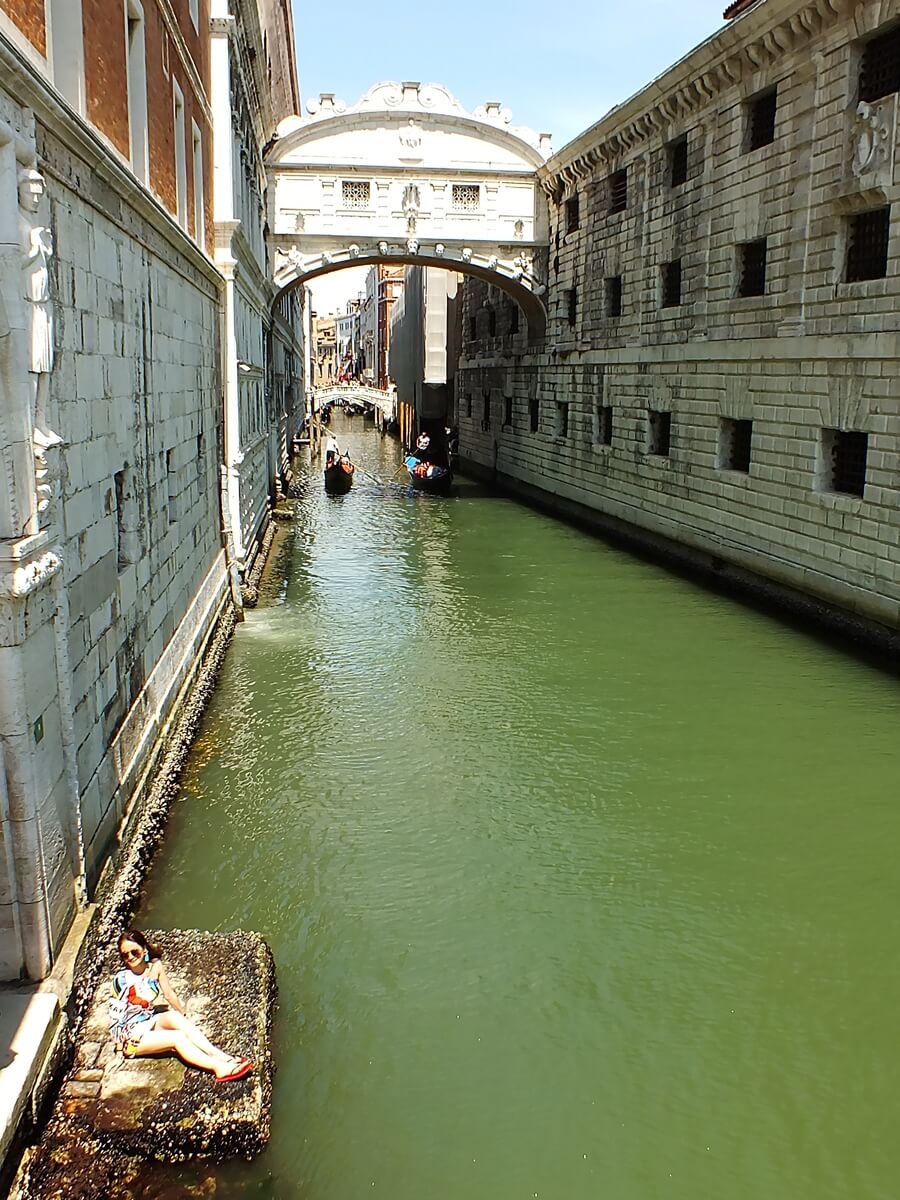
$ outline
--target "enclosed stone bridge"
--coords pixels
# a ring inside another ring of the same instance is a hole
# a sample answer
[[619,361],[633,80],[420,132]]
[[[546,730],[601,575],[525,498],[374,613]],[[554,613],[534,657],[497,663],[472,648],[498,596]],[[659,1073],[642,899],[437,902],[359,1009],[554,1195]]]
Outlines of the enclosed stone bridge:
[[327,94],[307,103],[308,116],[287,118],[266,160],[273,208],[269,217],[275,251],[275,282],[283,289],[298,286],[317,276],[347,267],[378,263],[432,266],[477,276],[505,290],[523,309],[532,337],[541,337],[546,324],[547,216],[536,173],[550,152],[549,136],[511,126],[511,114],[498,103],[488,103],[470,113],[444,88],[436,84],[380,83],[351,107]]
[[357,404],[380,412],[382,420],[387,421],[396,416],[397,399],[395,390],[383,390],[354,383],[328,385],[316,388],[314,392],[316,412],[329,403]]

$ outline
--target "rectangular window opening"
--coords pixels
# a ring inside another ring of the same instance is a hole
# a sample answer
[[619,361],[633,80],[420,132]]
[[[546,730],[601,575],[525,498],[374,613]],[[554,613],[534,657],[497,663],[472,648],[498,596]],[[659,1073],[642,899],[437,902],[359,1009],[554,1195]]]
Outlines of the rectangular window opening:
[[566,289],[564,293],[566,309],[566,317],[569,327],[574,328],[577,321],[577,292],[576,288]]
[[473,341],[477,340],[477,320],[474,315],[469,317],[469,340]]
[[342,204],[344,208],[357,209],[369,209],[371,200],[371,185],[369,181],[351,180],[342,180]]
[[669,158],[669,183],[671,187],[679,187],[688,181],[688,140],[687,135],[683,135],[669,144],[668,150]]
[[483,404],[481,426],[482,431],[489,431],[491,427],[491,398],[490,391],[486,390],[483,393]]
[[464,184],[452,184],[451,201],[454,210],[475,211],[480,208],[480,185]]
[[766,286],[767,240],[764,238],[741,244],[738,255],[738,277],[737,296],[742,297],[764,296]]
[[205,209],[204,186],[203,147],[202,135],[196,123],[192,121],[192,159],[193,181],[194,219],[194,239],[202,249],[205,245]]
[[749,100],[747,108],[747,151],[752,151],[773,143],[775,139],[777,104],[777,88],[772,88]]
[[564,439],[568,438],[569,422],[569,402],[558,401],[556,402],[554,434],[557,438]]
[[662,265],[662,283],[661,306],[665,308],[680,306],[682,302],[682,261],[680,258]]
[[468,419],[471,419],[473,415],[473,397],[471,393],[466,394],[466,415]]
[[881,208],[852,215],[849,219],[846,268],[845,278],[848,283],[886,277],[887,272],[890,223],[890,205]]
[[628,183],[627,168],[622,168],[609,176],[609,213],[616,213],[624,211],[627,207],[628,201]]
[[610,318],[617,318],[622,315],[623,307],[623,281],[621,275],[607,277],[605,281],[605,305],[606,315]]
[[860,62],[859,81],[859,101],[873,102],[893,93],[900,91],[900,24],[896,24],[893,28],[882,34],[871,39],[865,44]]
[[864,498],[867,464],[868,434],[860,431],[845,431],[823,427],[821,435],[820,490]]
[[720,446],[719,465],[721,469],[745,473],[750,471],[753,420],[723,418],[720,427]]
[[531,434],[539,432],[540,416],[540,400],[536,397],[531,397],[529,401],[529,422]]
[[149,146],[144,12],[138,0],[127,0],[126,6],[127,28],[127,56],[126,63],[130,158],[134,174],[145,184],[149,178]]
[[117,569],[120,573],[128,564],[128,558],[125,549],[127,532],[125,511],[126,507],[126,471],[124,470],[116,472],[114,477],[116,514],[116,539]]
[[613,425],[613,417],[612,406],[599,404],[594,406],[593,421],[593,440],[595,444],[607,446],[612,445]]
[[186,123],[184,97],[177,83],[173,82],[173,112],[175,145],[176,218],[183,228],[187,228],[187,176],[186,153]]
[[519,307],[514,301],[510,301],[509,306],[509,334],[517,334],[519,330]]
[[497,314],[495,308],[491,307],[488,314],[488,331],[490,337],[495,337],[497,333]]
[[171,449],[166,452],[167,507],[168,520],[170,525],[176,523],[178,518],[177,507],[178,498],[177,489],[177,472],[175,466],[175,449]]
[[512,427],[513,423],[513,398],[510,396],[504,396],[504,419],[503,424],[507,427]]
[[671,425],[672,415],[670,411],[656,410],[649,410],[648,414],[647,441],[647,451],[648,455],[665,456],[670,455],[671,441]]
[[566,200],[565,208],[566,216],[566,232],[571,233],[575,231],[579,228],[579,197],[575,195]]

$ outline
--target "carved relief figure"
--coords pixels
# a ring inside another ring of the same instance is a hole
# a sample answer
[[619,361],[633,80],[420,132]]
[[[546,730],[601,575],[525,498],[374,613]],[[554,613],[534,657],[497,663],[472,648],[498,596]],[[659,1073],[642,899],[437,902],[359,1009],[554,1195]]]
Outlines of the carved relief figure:
[[405,186],[402,202],[402,207],[407,219],[407,232],[411,235],[415,233],[417,218],[420,208],[420,193],[417,185],[411,183]]
[[419,152],[422,140],[422,132],[414,119],[410,118],[406,127],[400,129],[399,138],[402,148],[405,153],[401,153],[401,157],[421,157]]
[[53,367],[53,320],[49,282],[49,264],[53,251],[50,230],[36,219],[45,191],[44,178],[34,169],[24,169],[19,172],[20,244],[22,259],[23,287],[26,310],[26,331],[29,369],[31,377],[31,417],[33,425],[44,426],[46,419],[46,395],[49,373]]

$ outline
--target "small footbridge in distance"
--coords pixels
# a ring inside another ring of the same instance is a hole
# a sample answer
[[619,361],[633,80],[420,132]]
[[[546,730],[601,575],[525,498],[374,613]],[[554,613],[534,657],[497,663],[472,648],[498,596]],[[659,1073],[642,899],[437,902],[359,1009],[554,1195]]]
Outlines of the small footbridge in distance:
[[551,152],[549,136],[511,125],[510,111],[491,101],[470,113],[440,84],[388,83],[377,84],[351,107],[327,93],[307,102],[308,115],[284,119],[265,161],[269,182],[271,239],[275,247],[274,281],[283,290],[302,285],[317,276],[344,268],[378,263],[423,265],[478,276],[506,292],[523,309],[532,339],[542,336],[546,326],[545,294],[548,263],[547,208],[536,173]]
[[397,418],[397,395],[394,389],[384,390],[356,383],[342,383],[321,386],[313,390],[314,411],[317,415],[328,404],[338,404],[344,406],[359,406],[375,416],[380,425],[386,425]]

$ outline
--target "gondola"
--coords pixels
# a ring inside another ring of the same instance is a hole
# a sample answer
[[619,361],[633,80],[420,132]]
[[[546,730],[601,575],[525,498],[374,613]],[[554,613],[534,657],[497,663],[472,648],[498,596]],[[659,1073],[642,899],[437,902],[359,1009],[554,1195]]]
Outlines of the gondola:
[[422,462],[410,454],[405,460],[411,484],[418,490],[432,494],[445,495],[450,491],[453,481],[453,474],[451,469],[426,462]]
[[326,492],[337,495],[348,493],[352,486],[355,469],[354,465],[348,458],[344,457],[324,469],[324,485]]

